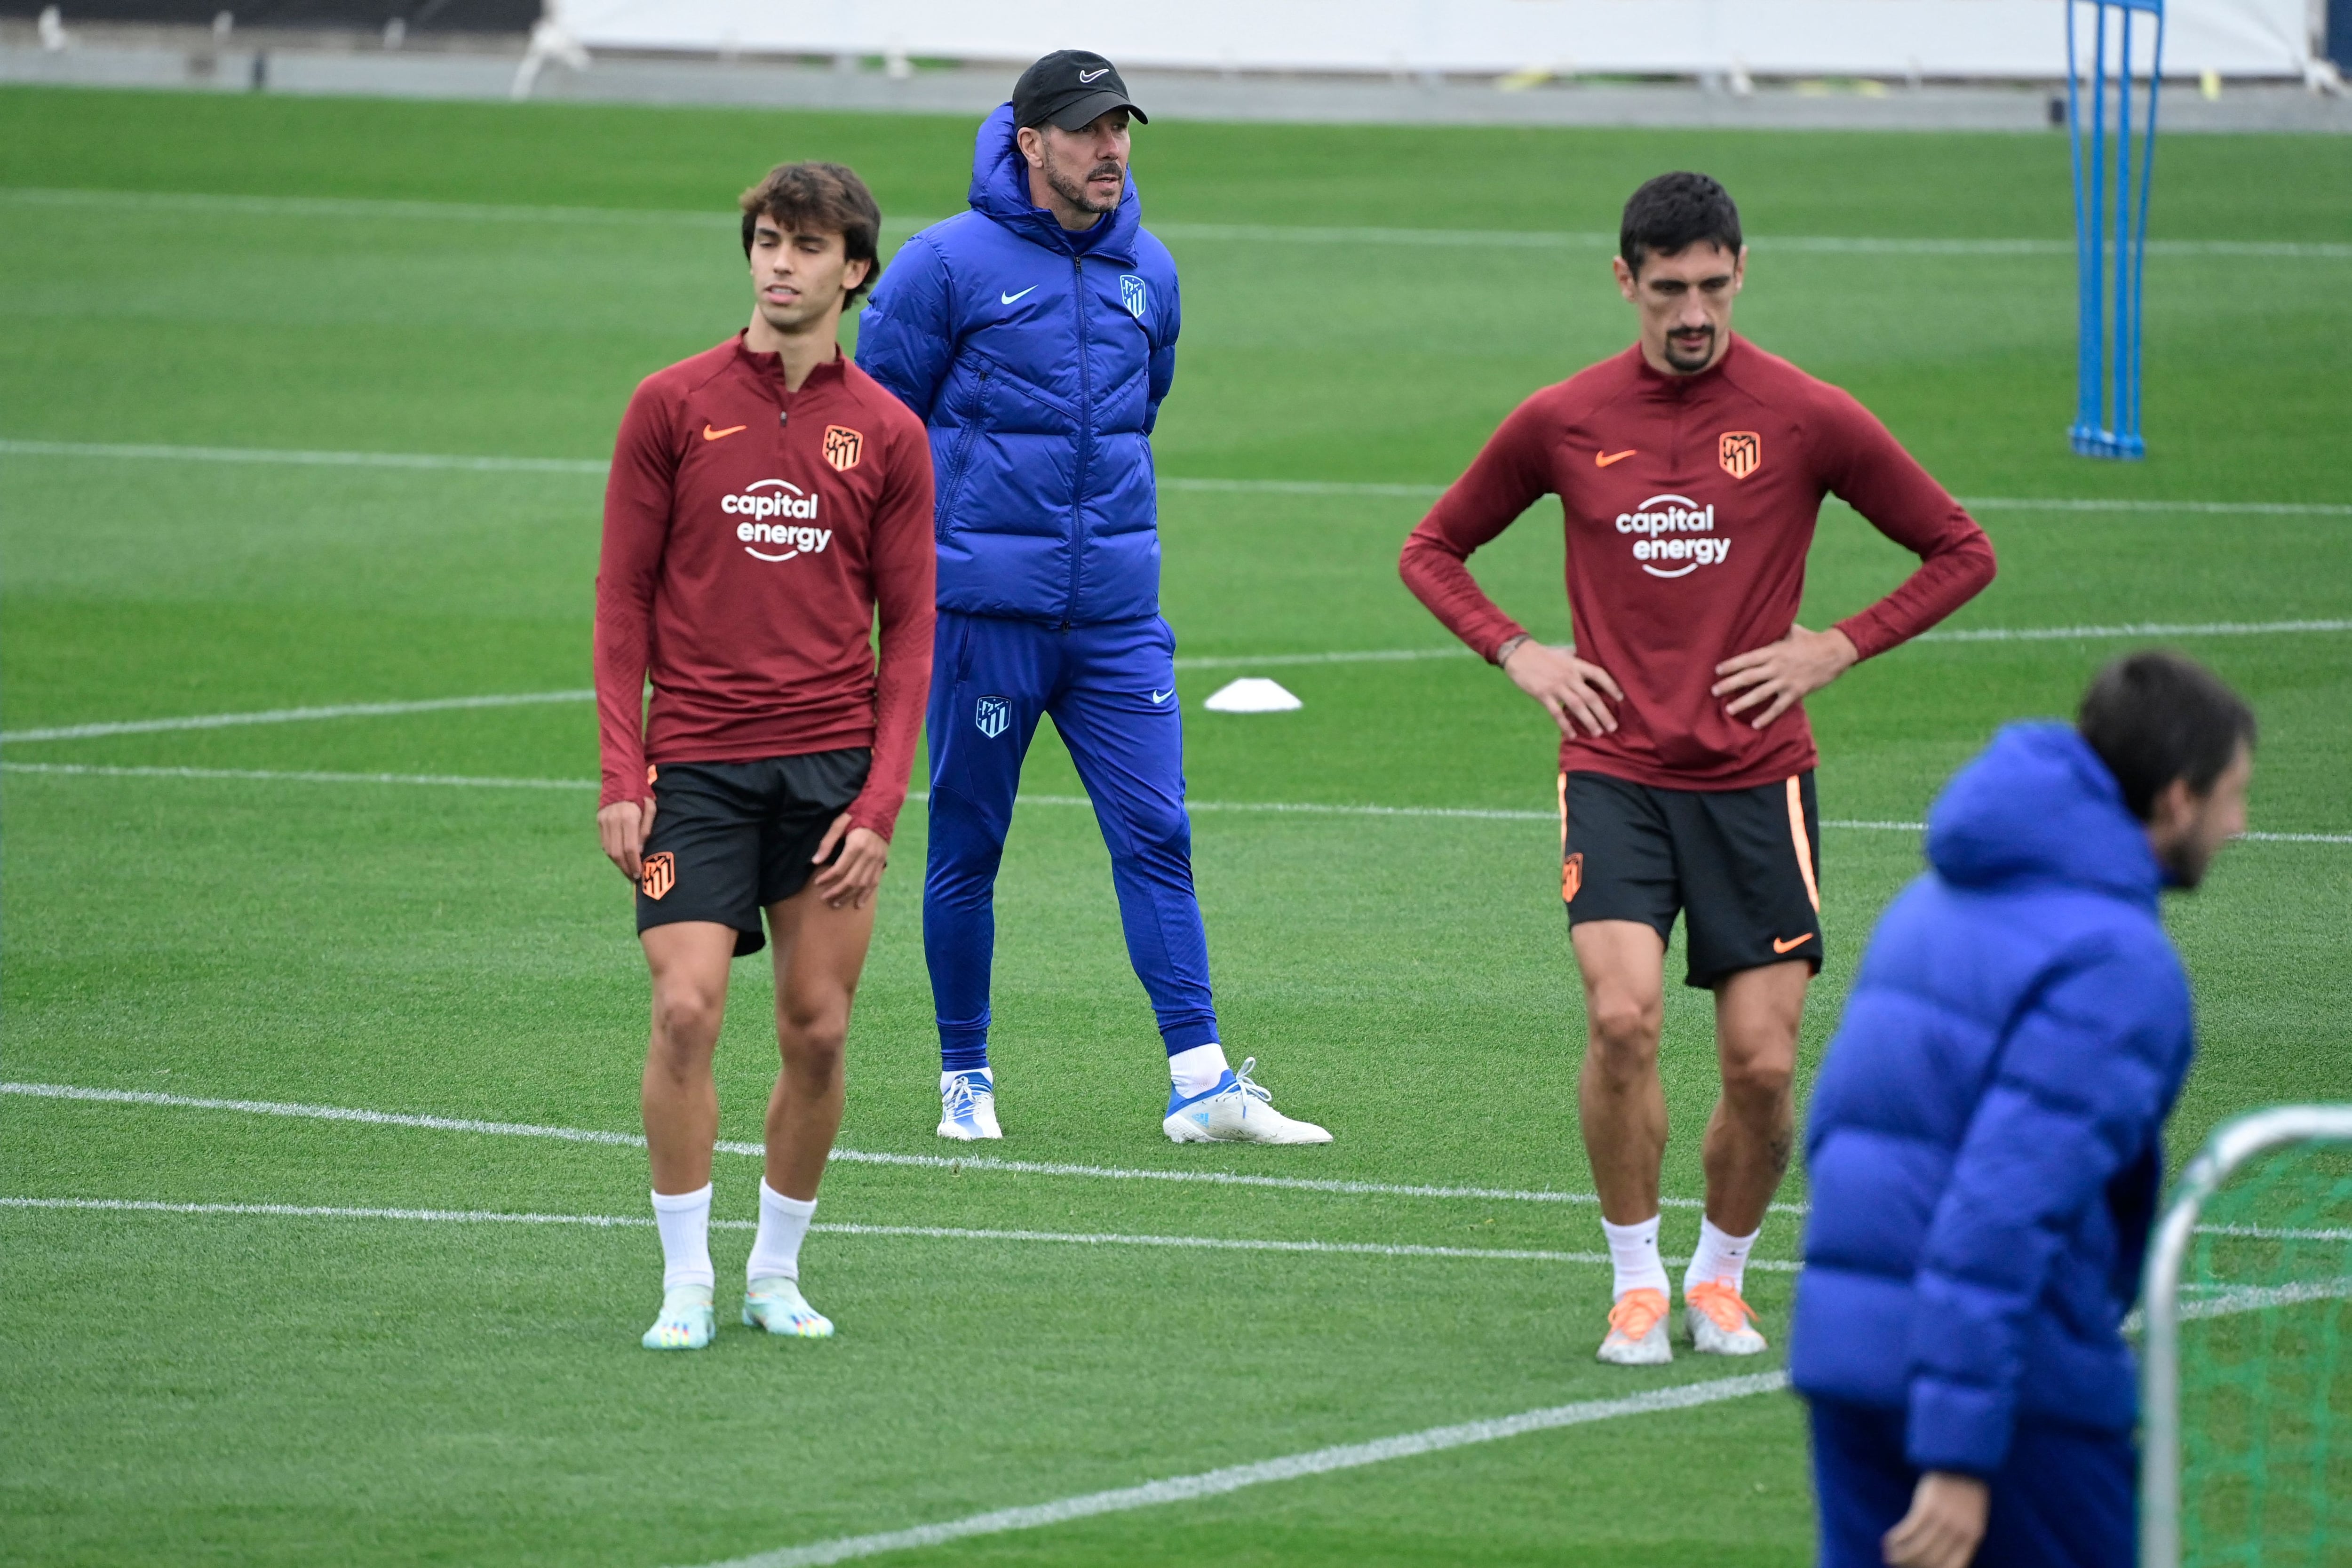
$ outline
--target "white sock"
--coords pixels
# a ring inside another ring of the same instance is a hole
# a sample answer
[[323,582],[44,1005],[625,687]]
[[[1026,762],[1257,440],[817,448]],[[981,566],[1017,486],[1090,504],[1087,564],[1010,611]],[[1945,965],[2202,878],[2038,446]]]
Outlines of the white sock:
[[747,1266],[747,1280],[757,1280],[779,1276],[797,1279],[797,1256],[814,1213],[815,1200],[795,1200],[774,1191],[762,1180],[760,1191],[760,1216],[754,1243]]
[[677,1194],[652,1194],[652,1202],[665,1260],[664,1291],[686,1285],[714,1286],[716,1278],[708,1249],[708,1230],[712,1194],[710,1184],[694,1192]]
[[1730,1236],[1703,1217],[1700,1242],[1685,1271],[1683,1287],[1686,1294],[1696,1285],[1717,1281],[1727,1281],[1737,1293],[1741,1289],[1747,1260],[1760,1230],[1744,1237]]
[[1220,1042],[1212,1042],[1171,1054],[1167,1058],[1172,1082],[1180,1097],[1189,1098],[1203,1093],[1216,1087],[1230,1068]]
[[1617,1226],[1603,1220],[1601,1224],[1614,1267],[1614,1295],[1619,1298],[1636,1289],[1655,1289],[1663,1294],[1669,1292],[1669,1280],[1660,1258],[1657,1245],[1660,1219],[1655,1216],[1631,1226]]

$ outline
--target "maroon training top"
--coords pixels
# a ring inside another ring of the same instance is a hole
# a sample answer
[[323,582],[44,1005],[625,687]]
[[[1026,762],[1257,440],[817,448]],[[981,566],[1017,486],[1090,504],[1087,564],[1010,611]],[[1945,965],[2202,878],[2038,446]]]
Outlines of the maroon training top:
[[1564,739],[1560,765],[1662,787],[1726,791],[1777,782],[1813,766],[1818,755],[1801,704],[1760,731],[1710,693],[1718,662],[1780,639],[1796,621],[1819,504],[1832,492],[1923,561],[1893,594],[1837,625],[1867,658],[1929,628],[1990,583],[1996,567],[1990,541],[1969,515],[1854,398],[1737,337],[1716,365],[1696,376],[1670,376],[1649,367],[1636,345],[1525,400],[1407,540],[1400,566],[1407,585],[1455,635],[1487,659],[1523,628],[1481,591],[1464,563],[1545,494],[1560,496],[1566,526],[1566,581],[1578,656],[1607,671],[1625,692],[1615,733]]
[[[871,745],[872,771],[851,811],[854,823],[888,837],[903,801],[928,695],[934,616],[933,478],[925,427],[901,403],[840,353],[787,393],[778,355],[750,353],[740,335],[645,379],[633,396],[620,428],[606,496],[594,630],[594,666],[601,734],[603,805],[646,796],[649,763],[744,761]],[[640,719],[646,679],[653,686],[649,718]],[[879,609],[879,678],[873,634]]]

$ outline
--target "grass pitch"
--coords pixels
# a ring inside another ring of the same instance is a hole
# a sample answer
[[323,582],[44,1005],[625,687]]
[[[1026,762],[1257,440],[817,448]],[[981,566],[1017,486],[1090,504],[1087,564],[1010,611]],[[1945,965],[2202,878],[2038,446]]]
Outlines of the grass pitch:
[[[1633,184],[1668,166],[1707,168],[1740,198],[1756,250],[1742,330],[1867,401],[1958,494],[1980,499],[2003,573],[1956,629],[2344,621],[2352,612],[2345,433],[2352,143],[2283,137],[2168,141],[2148,275],[2147,463],[2072,459],[2071,227],[2062,139],[1164,126],[1138,134],[1139,182],[1183,270],[1187,328],[1157,450],[1166,489],[1166,608],[1185,669],[1197,857],[1229,1049],[1339,1141],[1319,1150],[1171,1149],[1156,1127],[1165,1073],[1085,808],[1024,807],[1001,887],[996,1047],[1010,1160],[1556,1193],[1588,1190],[1571,1100],[1580,1018],[1558,906],[1548,723],[1467,657],[1250,667],[1253,657],[1445,647],[1392,570],[1424,495],[1282,484],[1441,486],[1518,398],[1627,341],[1601,242],[1524,237],[1607,232]],[[1607,1271],[1555,1258],[1236,1250],[827,1232],[808,1247],[809,1291],[843,1328],[831,1344],[780,1346],[737,1329],[699,1357],[643,1353],[657,1256],[646,1228],[26,1208],[0,1210],[0,1531],[12,1562],[704,1563],[1747,1370],[1693,1363],[1643,1375],[1593,1365]],[[725,335],[745,313],[730,196],[780,157],[836,157],[869,177],[898,233],[961,204],[971,127],[946,120],[10,91],[0,96],[0,441],[599,460],[636,379]],[[592,781],[593,712],[559,702],[7,744],[5,1079],[619,1131],[633,1128],[646,991],[625,889],[595,851],[590,791],[202,776],[207,770]],[[584,687],[600,485],[594,474],[41,454],[0,447],[5,729]],[[906,1554],[907,1562],[1804,1563],[1811,1552],[1800,1411],[1774,1394],[1598,1424]],[[642,1217],[643,1155],[594,1142],[0,1095],[0,1197]],[[1581,1254],[1600,1249],[1591,1206],[845,1163],[829,1175],[822,1223]],[[2263,1100],[2352,1097],[2352,1036],[2340,1007],[2352,843],[2247,843],[2171,919],[2199,988],[2205,1050],[2173,1138]],[[2131,637],[1920,643],[1863,666],[1813,701],[1825,817],[1903,823],[2003,720],[2067,710],[2088,673]],[[2184,637],[2262,710],[2257,829],[2352,832],[2352,636],[2342,629]],[[919,945],[921,809],[903,818],[854,1036],[848,1149],[934,1155],[935,1051]],[[1917,866],[1915,833],[1833,827],[1823,850],[1830,965],[1807,1016],[1811,1066],[1875,912]],[[1676,992],[1668,1009],[1669,1194],[1692,1198],[1712,1070],[1706,998]],[[1566,635],[1557,517],[1539,509],[1476,563],[1489,588],[1540,633]],[[1844,615],[1899,578],[1909,558],[1832,504],[1812,563],[1808,623]],[[719,1060],[726,1136],[752,1140],[772,1065],[766,972],[742,964]],[[1285,717],[1204,715],[1198,699],[1244,673],[1277,675],[1307,705]],[[721,1155],[719,1217],[751,1217],[756,1164]],[[1213,809],[1262,805],[1470,808],[1484,817]],[[1048,731],[1026,787],[1080,793]],[[1777,1345],[1790,1277],[1750,1276]],[[2164,510],[2177,502],[2289,503],[2318,511]],[[1792,1257],[1794,1217],[1777,1215],[1761,1253]],[[2014,504],[2066,499],[2149,503],[2112,512]],[[1358,229],[1493,231],[1417,244]],[[749,1237],[715,1234],[723,1284]]]

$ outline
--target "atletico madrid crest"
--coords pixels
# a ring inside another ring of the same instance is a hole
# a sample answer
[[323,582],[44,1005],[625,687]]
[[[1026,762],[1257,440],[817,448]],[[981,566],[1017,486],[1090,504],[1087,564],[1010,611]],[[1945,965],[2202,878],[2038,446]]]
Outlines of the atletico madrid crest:
[[1722,468],[1736,479],[1744,479],[1759,468],[1761,460],[1760,437],[1757,432],[1737,431],[1723,433],[1719,438],[1719,462]]
[[1580,889],[1584,858],[1583,851],[1568,854],[1564,859],[1561,895],[1564,902],[1572,903]]
[[863,437],[859,431],[838,426],[827,426],[823,437],[823,457],[837,471],[845,471],[856,466],[862,455]]
[[676,877],[674,855],[669,852],[659,852],[646,858],[643,864],[642,890],[648,899],[658,901],[673,888]]

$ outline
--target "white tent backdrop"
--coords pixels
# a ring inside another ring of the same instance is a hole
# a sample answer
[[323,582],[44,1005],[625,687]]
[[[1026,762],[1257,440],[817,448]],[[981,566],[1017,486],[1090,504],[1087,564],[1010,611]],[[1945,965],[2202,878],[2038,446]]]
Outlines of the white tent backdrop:
[[[1063,46],[1097,49],[1125,66],[1217,69],[1500,73],[1527,69],[1589,73],[1920,76],[2049,79],[2063,76],[2063,0],[1145,0],[1120,6],[1045,0],[1000,6],[964,0],[551,0],[556,25],[590,47],[911,56],[1022,61]],[[2312,55],[2312,0],[2168,0],[2167,74],[2301,77]]]

